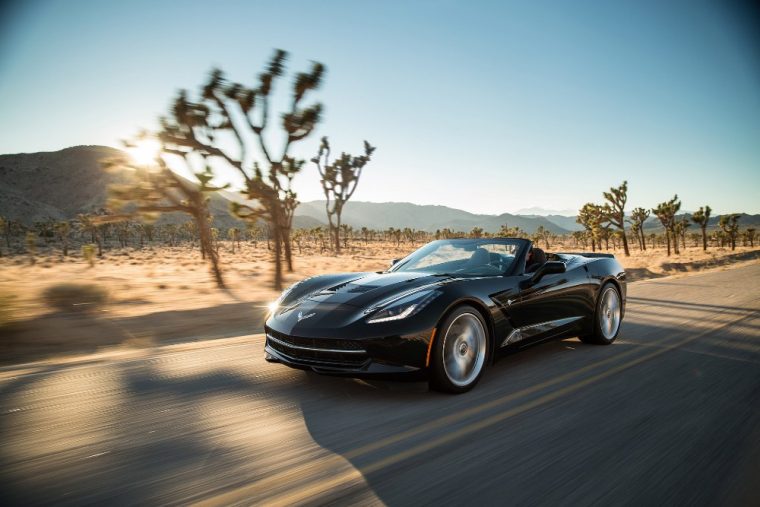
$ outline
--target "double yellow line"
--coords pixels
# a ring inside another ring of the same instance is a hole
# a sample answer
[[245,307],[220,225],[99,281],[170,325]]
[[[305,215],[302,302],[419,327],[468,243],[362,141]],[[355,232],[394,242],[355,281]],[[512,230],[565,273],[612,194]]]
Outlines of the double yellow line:
[[314,499],[325,493],[356,481],[363,481],[363,474],[373,473],[486,428],[577,391],[705,336],[757,316],[756,312],[728,323],[724,323],[683,339],[674,341],[653,351],[551,392],[512,408],[473,422],[444,435],[415,445],[361,467],[361,473],[354,468],[328,478],[314,478],[306,484],[292,491],[286,491],[276,496],[264,498],[264,493],[269,490],[281,490],[293,485],[319,470],[338,469],[345,466],[344,459],[351,460],[388,446],[416,437],[426,432],[458,422],[482,412],[576,378],[592,370],[629,357],[640,351],[636,348],[610,357],[544,382],[444,417],[422,426],[416,427],[357,448],[340,455],[331,455],[317,464],[307,463],[264,478],[252,484],[244,486],[201,502],[201,505],[227,504],[244,501],[248,498],[257,497],[268,505],[291,505]]

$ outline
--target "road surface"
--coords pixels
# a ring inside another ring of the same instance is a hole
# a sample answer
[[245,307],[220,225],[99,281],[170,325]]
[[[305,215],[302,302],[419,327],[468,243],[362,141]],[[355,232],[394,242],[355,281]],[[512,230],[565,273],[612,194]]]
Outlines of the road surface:
[[760,505],[760,264],[730,270],[630,284],[626,319],[618,341],[610,347],[586,345],[574,339],[548,343],[502,358],[471,393],[457,396],[428,392],[424,383],[371,382],[320,376],[264,362],[261,335],[113,357],[82,364],[0,371],[0,504],[267,504],[512,505]]

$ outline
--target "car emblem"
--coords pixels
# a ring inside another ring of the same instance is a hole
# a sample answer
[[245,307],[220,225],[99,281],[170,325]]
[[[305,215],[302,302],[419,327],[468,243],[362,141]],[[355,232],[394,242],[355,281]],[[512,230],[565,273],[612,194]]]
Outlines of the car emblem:
[[314,312],[304,315],[303,312],[299,312],[297,316],[297,318],[298,322],[312,317],[316,315],[316,313]]

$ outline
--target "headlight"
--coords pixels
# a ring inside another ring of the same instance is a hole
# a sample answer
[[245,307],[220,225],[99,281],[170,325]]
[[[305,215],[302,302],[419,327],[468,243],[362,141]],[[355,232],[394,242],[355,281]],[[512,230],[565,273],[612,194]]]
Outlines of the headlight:
[[302,281],[297,282],[286,289],[282,292],[278,299],[272,302],[267,305],[270,313],[274,313],[280,306],[286,297],[298,286],[303,283],[303,279]]
[[424,291],[420,291],[392,301],[369,310],[377,312],[366,321],[369,323],[378,323],[404,319],[414,315],[420,311],[441,293],[439,290],[428,290]]

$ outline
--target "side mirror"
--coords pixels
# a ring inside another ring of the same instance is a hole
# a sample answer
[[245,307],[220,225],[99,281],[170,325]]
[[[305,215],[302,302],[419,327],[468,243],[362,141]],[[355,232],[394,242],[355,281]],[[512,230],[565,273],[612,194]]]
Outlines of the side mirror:
[[528,287],[536,284],[545,276],[551,274],[560,274],[566,272],[566,267],[564,262],[558,261],[547,261],[542,265],[532,274],[531,278],[523,282],[523,287]]

